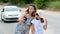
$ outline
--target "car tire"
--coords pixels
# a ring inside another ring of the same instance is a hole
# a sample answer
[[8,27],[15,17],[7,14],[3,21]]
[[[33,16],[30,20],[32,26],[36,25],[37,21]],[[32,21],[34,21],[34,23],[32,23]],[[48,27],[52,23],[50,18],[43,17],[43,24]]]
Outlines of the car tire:
[[7,22],[3,19],[0,19],[5,23]]
[[0,20],[5,21],[3,19]]
[[7,21],[6,22],[3,18],[2,20],[5,24]]
[[8,22],[4,20],[4,23],[6,23]]

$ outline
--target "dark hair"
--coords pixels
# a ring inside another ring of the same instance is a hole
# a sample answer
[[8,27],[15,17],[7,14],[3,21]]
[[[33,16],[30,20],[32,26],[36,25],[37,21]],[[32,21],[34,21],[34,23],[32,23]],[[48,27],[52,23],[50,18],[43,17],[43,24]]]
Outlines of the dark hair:
[[[44,24],[44,19],[42,18],[40,18],[42,24],[43,22]],[[35,15],[39,16],[39,14],[37,12]]]
[[[36,11],[36,6],[34,5],[28,5],[31,6],[35,9],[34,10],[31,14],[31,16],[33,16],[34,18]],[[26,11],[29,15],[29,9],[28,9]]]

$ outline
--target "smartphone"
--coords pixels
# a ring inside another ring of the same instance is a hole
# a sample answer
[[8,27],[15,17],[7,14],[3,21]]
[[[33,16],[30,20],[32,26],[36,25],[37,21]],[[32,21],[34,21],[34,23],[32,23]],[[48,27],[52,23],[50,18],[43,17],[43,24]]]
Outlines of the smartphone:
[[27,21],[27,17],[24,16],[25,19],[23,20]]

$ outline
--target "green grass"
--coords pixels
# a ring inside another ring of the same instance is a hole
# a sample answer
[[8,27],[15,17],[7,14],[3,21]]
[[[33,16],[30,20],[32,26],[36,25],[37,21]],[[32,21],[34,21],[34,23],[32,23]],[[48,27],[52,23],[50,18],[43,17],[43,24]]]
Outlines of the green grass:
[[50,2],[47,4],[48,8],[59,9],[60,9],[60,1],[52,1],[54,2]]

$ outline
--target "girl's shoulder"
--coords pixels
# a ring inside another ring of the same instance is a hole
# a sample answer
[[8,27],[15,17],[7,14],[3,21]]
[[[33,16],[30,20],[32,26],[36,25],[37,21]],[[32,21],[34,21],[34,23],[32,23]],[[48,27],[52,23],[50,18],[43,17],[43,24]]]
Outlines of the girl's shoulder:
[[30,22],[34,24],[36,21],[36,19],[34,19]]
[[32,21],[36,21],[35,17]]

